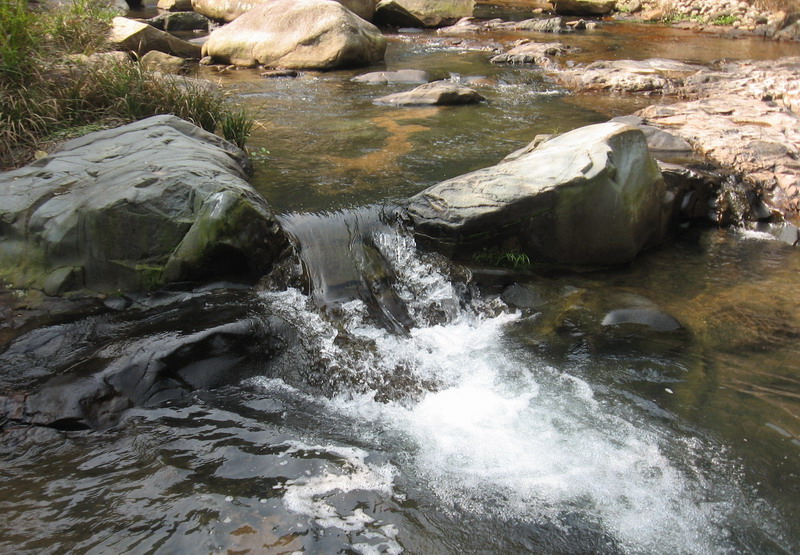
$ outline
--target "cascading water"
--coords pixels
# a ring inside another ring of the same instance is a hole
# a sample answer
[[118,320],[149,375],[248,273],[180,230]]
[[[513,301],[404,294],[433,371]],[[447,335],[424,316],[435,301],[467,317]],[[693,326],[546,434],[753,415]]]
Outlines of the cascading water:
[[[340,443],[314,447],[339,460],[335,467],[286,483],[282,501],[288,511],[306,516],[320,528],[336,528],[350,535],[353,550],[364,553],[399,553],[410,542],[394,524],[387,524],[364,506],[337,508],[335,498],[362,489],[401,505],[409,488],[430,492],[432,509],[444,519],[471,521],[485,551],[610,552],[652,553],[721,552],[737,549],[737,529],[749,526],[755,509],[735,484],[736,468],[718,446],[634,406],[629,400],[571,374],[570,368],[551,368],[507,336],[505,329],[526,317],[497,301],[466,294],[470,286],[452,278],[451,271],[416,250],[413,238],[361,214],[336,213],[337,223],[321,220],[314,237],[325,236],[324,257],[315,258],[313,245],[302,243],[303,259],[318,294],[308,296],[296,290],[262,294],[265,310],[285,318],[299,330],[300,340],[329,380],[326,397],[307,393],[305,384],[290,384],[278,378],[255,378],[250,384],[264,395],[299,396],[335,421]],[[316,264],[338,258],[337,268],[361,258],[357,251],[365,244],[378,250],[393,298],[409,319],[401,334],[369,307],[375,297],[359,298],[369,288],[351,288],[351,298],[339,295],[331,302],[332,284],[319,281],[334,275]],[[437,552],[466,549],[471,543],[455,541],[449,549],[438,543]]]

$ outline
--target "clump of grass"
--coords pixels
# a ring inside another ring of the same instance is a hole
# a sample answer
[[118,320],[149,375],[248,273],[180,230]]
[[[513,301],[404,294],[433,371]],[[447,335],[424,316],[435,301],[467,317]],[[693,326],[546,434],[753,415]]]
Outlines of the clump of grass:
[[501,267],[507,267],[515,269],[527,268],[531,266],[531,261],[528,255],[515,251],[500,251],[493,249],[479,252],[473,255],[473,260],[475,263]]
[[243,148],[253,126],[253,120],[241,108],[233,107],[222,91],[209,83],[178,77],[166,76],[147,70],[138,63],[116,60],[90,64],[64,61],[76,54],[90,55],[107,49],[106,35],[115,12],[96,0],[74,0],[71,4],[34,14],[25,0],[0,0],[0,168],[17,166],[31,159],[40,145],[54,141],[56,137],[76,134],[72,129],[90,130],[140,119],[159,114],[173,114],[212,132],[220,130],[225,138]]

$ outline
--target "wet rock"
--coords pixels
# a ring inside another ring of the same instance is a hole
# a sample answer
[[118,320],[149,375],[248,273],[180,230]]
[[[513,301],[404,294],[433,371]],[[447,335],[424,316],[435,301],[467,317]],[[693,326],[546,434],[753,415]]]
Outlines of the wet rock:
[[500,64],[535,64],[545,66],[552,64],[552,57],[563,55],[575,49],[563,45],[559,43],[540,43],[526,41],[517,45],[507,52],[491,58],[491,63]]
[[582,265],[612,265],[631,261],[640,250],[659,241],[663,236],[666,211],[663,177],[648,150],[644,134],[637,129],[620,123],[607,123],[580,128],[545,142],[528,152],[517,152],[499,164],[439,183],[410,199],[406,212],[420,244],[449,255],[464,258],[483,248],[518,249],[534,262],[543,261]]
[[377,24],[401,27],[439,27],[452,24],[462,18],[472,16],[474,5],[474,0],[381,0],[376,7],[374,20]]
[[260,76],[268,78],[294,78],[298,76],[298,72],[295,70],[268,70],[259,73]]
[[361,83],[378,84],[392,84],[396,83],[413,84],[424,84],[429,82],[431,78],[428,72],[421,70],[405,69],[406,70],[372,72],[353,77],[352,81]]
[[122,17],[114,17],[109,37],[110,42],[117,50],[132,51],[139,55],[143,55],[150,51],[155,50],[181,57],[199,59],[201,55],[201,47],[177,38],[150,25]]
[[635,325],[648,327],[656,331],[674,331],[682,328],[682,325],[674,318],[656,308],[650,307],[637,307],[633,308],[624,308],[612,310],[606,314],[600,324],[604,326]]
[[616,0],[554,0],[553,7],[556,14],[563,15],[594,16],[601,16],[609,14],[613,11],[616,5]]
[[17,392],[0,399],[0,417],[21,424],[32,424],[70,430],[107,427],[114,424],[125,410],[134,406],[152,406],[181,399],[194,390],[216,388],[265,371],[281,354],[293,332],[283,321],[275,317],[252,317],[247,292],[220,291],[175,294],[157,307],[128,311],[112,319],[102,315],[82,318],[75,321],[38,328],[12,342],[0,357],[0,382],[3,390]]
[[653,58],[645,60],[625,60],[599,61],[587,65],[561,69],[553,76],[568,88],[579,91],[607,91],[637,93],[675,93],[683,83],[683,79],[701,70],[700,66],[659,58]]
[[149,290],[174,281],[226,278],[254,279],[268,270],[288,243],[273,217],[268,204],[245,181],[246,154],[222,139],[174,116],[158,116],[114,129],[92,133],[66,143],[60,152],[47,156],[26,167],[0,175],[0,276],[15,287],[43,289],[54,295],[85,288],[95,291]]
[[147,23],[157,29],[169,32],[182,31],[191,31],[195,30],[206,31],[209,29],[209,19],[202,15],[191,11],[179,11],[173,10],[173,13],[168,13],[159,15],[147,20]]
[[328,69],[366,65],[382,60],[386,47],[386,40],[378,29],[339,4],[325,0],[274,0],[255,7],[231,23],[212,32],[202,50],[204,56],[211,56],[217,63],[227,63],[243,66],[263,65],[268,67],[292,69]]
[[444,105],[464,105],[478,103],[485,100],[480,94],[470,88],[446,81],[436,81],[418,87],[410,91],[402,92],[376,98],[373,103],[399,106]]

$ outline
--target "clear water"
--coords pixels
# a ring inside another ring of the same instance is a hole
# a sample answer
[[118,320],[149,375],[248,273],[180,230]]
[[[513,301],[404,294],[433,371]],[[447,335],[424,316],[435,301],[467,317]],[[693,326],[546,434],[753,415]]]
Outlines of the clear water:
[[[797,249],[758,233],[729,230],[689,230],[626,267],[594,273],[493,273],[471,268],[480,289],[466,279],[470,272],[422,252],[390,222],[393,204],[438,180],[493,163],[542,132],[562,131],[632,110],[642,99],[571,97],[536,71],[490,66],[486,51],[455,48],[426,33],[425,40],[392,37],[385,67],[493,78],[485,105],[455,109],[396,110],[372,105],[372,98],[401,87],[358,85],[347,80],[360,71],[304,75],[294,80],[264,80],[253,71],[224,73],[219,79],[261,116],[252,147],[257,154],[256,183],[295,238],[311,285],[309,290],[166,293],[145,307],[131,307],[141,318],[111,313],[60,318],[66,337],[87,338],[99,320],[116,332],[94,351],[78,340],[73,348],[101,366],[132,344],[150,345],[173,329],[142,331],[150,321],[180,311],[199,330],[227,304],[248,315],[256,333],[273,316],[288,322],[297,332],[284,357],[269,353],[240,362],[246,379],[175,402],[127,411],[118,426],[95,432],[29,428],[3,431],[0,482],[0,551],[19,553],[738,553],[800,552],[800,380],[800,259]],[[597,57],[666,55],[678,43],[699,62],[723,52],[744,57],[753,44],[669,34],[642,47],[640,28],[621,26],[594,36],[562,38],[583,42]],[[639,326],[603,326],[604,314],[632,304],[657,307],[683,324],[679,331],[659,332]],[[509,306],[499,295],[512,285],[525,288],[532,302]],[[35,332],[19,331],[15,342]]]

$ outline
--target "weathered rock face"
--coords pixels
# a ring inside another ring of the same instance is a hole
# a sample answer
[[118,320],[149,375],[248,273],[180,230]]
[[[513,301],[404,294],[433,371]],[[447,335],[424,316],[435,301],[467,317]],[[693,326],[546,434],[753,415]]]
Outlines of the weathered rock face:
[[203,46],[203,55],[211,56],[215,61],[243,66],[261,65],[293,69],[326,69],[366,65],[382,60],[386,47],[386,40],[378,29],[339,4],[329,0],[273,0],[254,8],[233,22],[214,31]]
[[800,214],[800,118],[773,103],[735,95],[720,96],[666,106],[651,106],[637,113],[651,125],[664,128],[691,143],[696,151],[717,165],[731,169],[737,173],[761,195],[768,204],[786,214],[793,215]]
[[663,234],[666,212],[663,180],[656,163],[649,153],[644,135],[638,129],[619,123],[606,123],[581,128],[547,141],[529,152],[524,148],[497,165],[445,181],[426,190],[409,200],[406,213],[421,244],[463,259],[483,249],[520,250],[534,260],[583,265],[611,265],[631,261],[640,250],[660,240]]
[[183,58],[173,56],[157,51],[151,51],[144,55],[139,62],[149,71],[153,71],[168,74],[181,74],[188,70],[187,60]]
[[684,79],[700,71],[703,67],[665,59],[654,58],[639,61],[631,60],[597,61],[584,67],[560,68],[553,76],[568,88],[580,91],[606,91],[640,93],[676,93],[683,84]]
[[0,277],[15,287],[41,289],[52,295],[86,288],[95,291],[148,290],[173,281],[256,277],[268,271],[288,243],[266,203],[244,180],[245,155],[226,141],[174,116],[157,116],[118,128],[97,132],[66,143],[63,150],[23,168],[0,175]]
[[146,21],[146,22],[157,29],[169,32],[180,31],[190,31],[194,30],[207,31],[209,28],[209,19],[202,15],[191,11],[172,11],[174,12],[161,14]]
[[434,81],[420,86],[410,91],[396,93],[375,99],[373,103],[399,106],[448,105],[462,105],[478,103],[486,99],[472,89],[452,82],[444,81]]
[[616,0],[555,0],[553,3],[555,13],[562,15],[597,16],[607,15],[612,12],[616,5]]
[[[192,10],[214,20],[230,22],[259,5],[272,2],[276,0],[191,0]],[[357,15],[367,21],[371,21],[375,11],[376,0],[333,0],[344,6]]]
[[111,43],[119,50],[132,51],[140,55],[155,50],[176,56],[187,58],[200,58],[201,46],[184,41],[157,29],[150,25],[122,17],[115,17],[113,22],[109,37]]
[[534,64],[544,66],[550,65],[553,57],[562,55],[572,50],[571,48],[558,43],[542,43],[525,41],[517,45],[507,52],[493,57],[490,61],[497,64]]
[[474,7],[474,0],[381,0],[377,5],[375,15],[376,23],[403,27],[407,26],[436,27],[452,24],[464,17],[472,16]]

